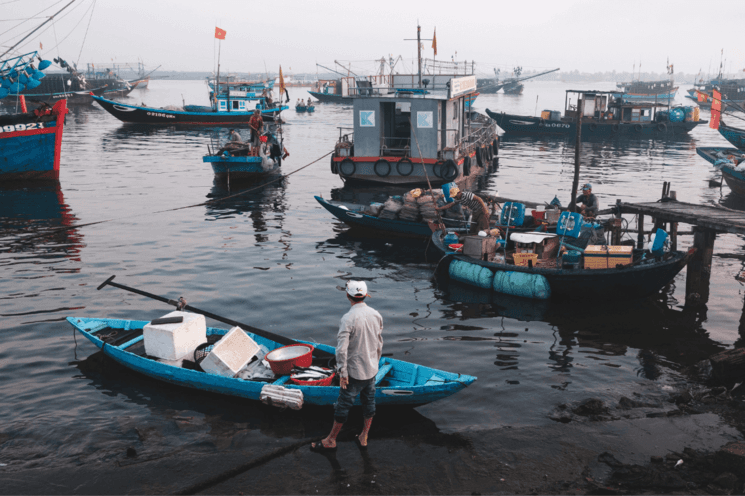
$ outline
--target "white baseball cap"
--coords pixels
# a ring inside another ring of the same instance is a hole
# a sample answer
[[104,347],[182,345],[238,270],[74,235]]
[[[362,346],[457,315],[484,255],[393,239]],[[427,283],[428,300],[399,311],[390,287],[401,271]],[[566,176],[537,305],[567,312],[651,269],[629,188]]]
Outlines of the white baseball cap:
[[347,294],[355,298],[366,297],[371,296],[367,292],[367,287],[365,282],[361,281],[357,281],[349,280],[346,284],[346,290]]

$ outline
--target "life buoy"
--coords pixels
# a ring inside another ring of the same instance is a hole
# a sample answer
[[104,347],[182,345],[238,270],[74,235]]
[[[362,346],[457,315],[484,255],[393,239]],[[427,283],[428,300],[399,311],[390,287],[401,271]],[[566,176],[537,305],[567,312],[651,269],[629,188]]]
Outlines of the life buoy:
[[485,149],[482,147],[480,147],[476,149],[476,158],[478,166],[483,168],[484,160],[483,154]]
[[494,157],[492,160],[492,166],[495,171],[499,166],[499,159],[498,157]]
[[661,122],[662,123],[658,123],[657,128],[658,131],[662,132],[666,132],[667,130],[667,126],[666,124]]
[[[389,162],[384,159],[379,159],[374,165],[374,172],[380,177],[387,177],[391,172],[392,168]],[[382,170],[378,168],[382,166]]]
[[497,139],[494,139],[492,143],[492,151],[493,157],[494,157],[498,156],[499,144]]
[[433,166],[433,172],[436,177],[441,178],[443,177],[442,174],[444,167],[445,162],[441,160],[436,162]]
[[642,128],[641,124],[635,124],[634,126],[634,130],[637,132],[641,132]]
[[331,170],[332,174],[337,174],[338,172],[338,168],[333,156],[332,154],[331,161]]
[[349,158],[345,158],[338,166],[339,174],[346,177],[353,175],[356,171],[356,165],[354,161]]
[[590,123],[588,127],[589,130],[593,132],[597,129],[597,124],[595,123]]
[[611,128],[614,133],[619,132],[620,128],[620,125],[618,123],[614,123]]
[[408,176],[412,173],[414,168],[413,164],[411,160],[407,158],[402,158],[397,164],[397,171],[399,175],[404,176]]
[[458,169],[456,164],[453,160],[449,159],[443,164],[440,177],[448,181],[453,181],[458,175]]
[[470,175],[470,171],[471,159],[468,155],[464,158],[463,167],[463,174],[464,176],[468,176]]

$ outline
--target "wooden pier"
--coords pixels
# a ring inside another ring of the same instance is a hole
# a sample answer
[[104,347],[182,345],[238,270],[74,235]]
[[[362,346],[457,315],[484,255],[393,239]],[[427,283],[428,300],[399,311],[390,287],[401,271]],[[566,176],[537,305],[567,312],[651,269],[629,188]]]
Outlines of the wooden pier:
[[669,232],[673,250],[677,249],[678,222],[693,225],[693,247],[697,250],[688,264],[686,286],[686,301],[704,302],[708,301],[709,286],[714,243],[717,233],[745,234],[745,212],[733,210],[719,206],[694,204],[676,201],[667,196],[658,202],[642,203],[625,203],[619,200],[616,205],[616,214],[638,214],[638,247],[642,249],[644,241],[644,216],[650,216],[653,220],[654,226],[663,228],[666,223],[670,224]]

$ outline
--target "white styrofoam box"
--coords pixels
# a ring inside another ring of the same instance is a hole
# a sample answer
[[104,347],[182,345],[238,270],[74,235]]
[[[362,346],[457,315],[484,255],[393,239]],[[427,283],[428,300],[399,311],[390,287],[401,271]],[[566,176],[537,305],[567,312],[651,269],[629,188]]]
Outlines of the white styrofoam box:
[[282,408],[288,407],[295,410],[299,410],[302,408],[304,399],[302,391],[298,389],[288,389],[279,385],[267,384],[262,387],[260,395],[260,401],[271,406],[276,406]]
[[174,311],[162,317],[183,317],[183,321],[179,323],[154,325],[146,324],[143,329],[145,351],[147,355],[168,360],[177,360],[193,353],[197,346],[207,342],[206,331],[206,321],[203,315],[188,312]]
[[201,368],[207,373],[214,374],[226,377],[235,377],[241,369],[245,367],[252,358],[260,349],[258,344],[239,327],[234,327],[218,341],[200,364]]

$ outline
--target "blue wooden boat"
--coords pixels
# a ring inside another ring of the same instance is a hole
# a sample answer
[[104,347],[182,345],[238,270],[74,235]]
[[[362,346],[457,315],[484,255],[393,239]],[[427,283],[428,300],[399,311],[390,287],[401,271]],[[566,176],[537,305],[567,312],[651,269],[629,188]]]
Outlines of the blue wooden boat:
[[[253,113],[253,109],[247,107],[244,100],[231,99],[230,102],[237,104],[235,109],[227,110],[226,106],[211,108],[207,112],[205,107],[193,112],[158,108],[145,107],[121,103],[93,95],[92,98],[111,114],[123,122],[144,124],[173,125],[179,124],[192,125],[230,125],[234,126],[247,125]],[[259,104],[262,117],[264,121],[274,122],[281,111],[290,108],[286,106],[279,106],[267,108]],[[238,102],[244,102],[242,109]],[[228,102],[222,99],[218,102]]]
[[687,133],[695,127],[708,121],[698,119],[698,113],[694,107],[678,107],[668,108],[667,104],[644,102],[625,102],[619,93],[611,91],[568,90],[566,95],[564,117],[557,111],[545,111],[541,117],[499,113],[486,109],[486,113],[507,133],[532,135],[576,135],[576,123],[578,119],[577,103],[581,98],[585,103],[582,118],[582,138],[589,137],[638,136],[663,138]]
[[301,113],[305,112],[310,113],[314,112],[316,106],[312,105],[308,106],[296,105],[295,108],[296,112]]
[[739,150],[745,150],[745,130],[744,130],[726,125],[724,122],[720,121],[720,124],[718,130],[722,136]]
[[617,83],[617,87],[624,101],[640,101],[666,103],[669,100],[673,102],[679,88],[675,86],[671,75],[671,79],[654,81],[634,81]]
[[[251,381],[208,374],[201,371],[184,368],[145,355],[142,329],[149,321],[144,321],[98,318],[68,317],[67,321],[106,355],[125,367],[154,379],[184,387],[259,401],[261,389],[267,382]],[[380,361],[376,382],[376,404],[381,405],[420,406],[453,395],[474,382],[477,377],[444,371],[383,356]],[[339,386],[304,386],[292,384],[287,376],[282,376],[271,382],[288,388],[302,390],[305,404],[327,406],[333,405],[338,398]],[[257,343],[271,350],[281,347],[278,343],[252,333],[247,332]],[[335,347],[306,341],[298,341],[310,344],[322,351],[334,354]],[[228,333],[226,329],[208,328],[206,335],[218,337]]]
[[265,158],[254,156],[235,156],[213,155],[208,155],[203,157],[203,162],[211,164],[215,176],[220,179],[246,179],[259,178],[268,175],[280,172],[281,158],[274,159],[267,159],[272,163],[268,163]]
[[67,100],[60,100],[51,107],[47,105],[26,113],[0,115],[0,180],[22,180],[33,179],[59,180],[60,156],[65,117],[68,112]]
[[[394,219],[382,219],[364,212],[366,205],[326,200],[319,196],[313,197],[328,211],[338,219],[353,227],[359,227],[401,236],[428,238],[433,233],[426,221],[419,222]],[[459,223],[455,220],[443,218],[443,222],[449,227],[462,227],[463,222]]]
[[745,163],[745,154],[741,149],[718,147],[697,147],[696,151],[702,157],[720,169],[724,180],[733,192],[739,195],[745,195],[745,168],[740,165]]
[[675,278],[692,257],[692,252],[671,251],[660,257],[650,257],[642,262],[643,250],[634,250],[634,262],[630,265],[607,269],[564,268],[560,266],[532,267],[485,261],[451,252],[445,247],[444,232],[438,231],[432,234],[433,245],[443,256],[436,270],[436,278],[443,280],[452,280],[485,290],[534,299],[571,300],[620,300],[641,298],[655,293]]

